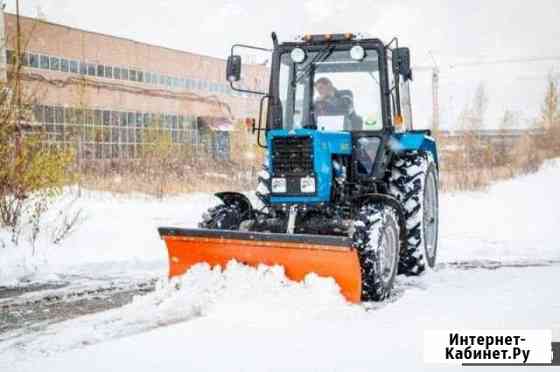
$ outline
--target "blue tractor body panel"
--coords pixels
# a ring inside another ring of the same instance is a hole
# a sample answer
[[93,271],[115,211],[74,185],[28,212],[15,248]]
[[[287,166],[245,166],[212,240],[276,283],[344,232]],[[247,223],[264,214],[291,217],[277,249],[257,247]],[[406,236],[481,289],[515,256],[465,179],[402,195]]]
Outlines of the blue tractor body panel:
[[[267,135],[267,143],[269,151],[269,157],[273,156],[273,151],[272,140],[277,137],[298,136],[308,136],[312,137],[313,143],[313,157],[314,169],[316,180],[316,191],[315,195],[303,196],[279,196],[275,195],[271,196],[270,200],[272,204],[289,204],[293,203],[304,204],[316,204],[330,201],[332,181],[333,177],[332,156],[337,154],[344,155],[350,155],[352,151],[352,140],[350,132],[332,132],[303,129],[303,128],[289,131],[281,129],[275,130],[270,130]],[[271,158],[267,161],[272,164]],[[276,176],[272,173],[272,177]]]
[[[274,153],[272,142],[274,138],[292,136],[311,137],[313,142],[313,157],[314,173],[316,181],[316,193],[312,195],[291,195],[281,196],[277,194],[270,197],[271,204],[306,204],[310,205],[329,202],[330,200],[333,176],[332,155],[352,155],[352,136],[350,132],[336,132],[320,131],[303,128],[289,131],[281,129],[267,131],[267,145],[269,152],[267,162],[271,166]],[[394,152],[419,150],[431,153],[436,164],[438,167],[438,160],[436,143],[434,139],[423,132],[406,132],[393,134],[389,144]],[[272,173],[272,177],[279,176]]]

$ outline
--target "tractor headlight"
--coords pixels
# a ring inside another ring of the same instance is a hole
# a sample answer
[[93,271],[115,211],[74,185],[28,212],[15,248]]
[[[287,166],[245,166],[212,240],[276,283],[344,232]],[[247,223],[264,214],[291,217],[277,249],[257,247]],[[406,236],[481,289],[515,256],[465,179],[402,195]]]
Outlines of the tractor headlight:
[[305,51],[303,49],[299,48],[294,48],[291,52],[290,54],[291,58],[294,63],[300,63],[304,61],[306,57]]
[[271,179],[271,189],[272,193],[284,193],[287,191],[287,187],[286,178],[280,178],[276,177]]
[[312,177],[305,177],[300,179],[300,189],[302,193],[314,193],[315,191],[315,179]]
[[364,59],[365,55],[365,51],[363,47],[359,45],[354,45],[350,50],[350,55],[353,60],[360,61]]

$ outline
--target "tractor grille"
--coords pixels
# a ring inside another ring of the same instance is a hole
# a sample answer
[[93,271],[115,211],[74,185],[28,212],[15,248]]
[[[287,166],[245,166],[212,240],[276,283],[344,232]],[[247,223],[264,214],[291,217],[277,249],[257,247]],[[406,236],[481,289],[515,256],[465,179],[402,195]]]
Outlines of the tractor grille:
[[278,137],[273,139],[272,146],[272,166],[274,175],[279,176],[300,176],[313,174],[313,146],[311,137]]

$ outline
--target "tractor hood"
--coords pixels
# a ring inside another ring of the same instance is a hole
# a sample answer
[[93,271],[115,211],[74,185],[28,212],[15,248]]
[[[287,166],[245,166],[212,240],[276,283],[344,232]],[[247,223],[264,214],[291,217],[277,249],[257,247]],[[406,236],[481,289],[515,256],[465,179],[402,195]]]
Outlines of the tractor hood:
[[[305,129],[287,130],[279,129],[269,131],[267,135],[268,155],[268,163],[272,182],[279,186],[275,191],[272,187],[270,200],[272,204],[288,204],[297,203],[316,204],[330,201],[333,174],[332,155],[350,155],[352,151],[352,140],[350,132],[334,132]],[[309,186],[314,183],[313,192]]]

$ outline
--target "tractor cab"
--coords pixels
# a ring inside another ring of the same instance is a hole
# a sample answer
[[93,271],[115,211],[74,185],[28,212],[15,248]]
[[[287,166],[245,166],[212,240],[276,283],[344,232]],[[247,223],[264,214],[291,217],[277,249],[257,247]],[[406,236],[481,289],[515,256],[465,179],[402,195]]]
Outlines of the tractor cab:
[[[308,205],[331,202],[339,195],[351,195],[364,192],[364,187],[375,193],[383,178],[390,153],[386,147],[391,137],[403,124],[402,106],[411,106],[400,104],[409,95],[401,95],[401,89],[411,77],[408,48],[391,48],[378,39],[368,39],[349,34],[310,35],[293,42],[278,43],[274,34],[269,89],[261,101],[261,112],[266,102],[266,123],[259,122],[255,129],[259,145],[268,148],[271,177],[271,193],[267,201],[274,205],[283,205],[296,203]],[[228,58],[227,77],[233,89],[239,89],[235,83],[241,79],[241,57],[234,52],[238,48],[248,48],[242,45],[232,47],[232,55]],[[334,180],[339,172],[338,177],[354,182],[345,184],[346,190],[336,192]],[[364,186],[359,188],[351,186],[361,182]]]
[[[402,125],[404,120],[402,107],[409,107],[408,94],[402,95],[400,90],[408,90],[407,82],[411,79],[409,52],[407,48],[397,48],[391,49],[378,39],[366,39],[350,33],[325,35],[307,35],[294,42],[279,43],[273,33],[274,48],[272,54],[271,76],[269,90],[264,96],[263,101],[267,101],[267,109],[266,123],[260,124],[256,129],[260,134],[276,129],[292,130],[302,128],[333,132],[346,131],[350,132],[379,131]],[[232,48],[232,54],[228,60],[227,77],[233,89],[244,91],[234,84],[241,79],[241,57],[235,53],[235,48],[249,48],[244,45],[237,45]],[[410,126],[410,115],[405,111]]]

